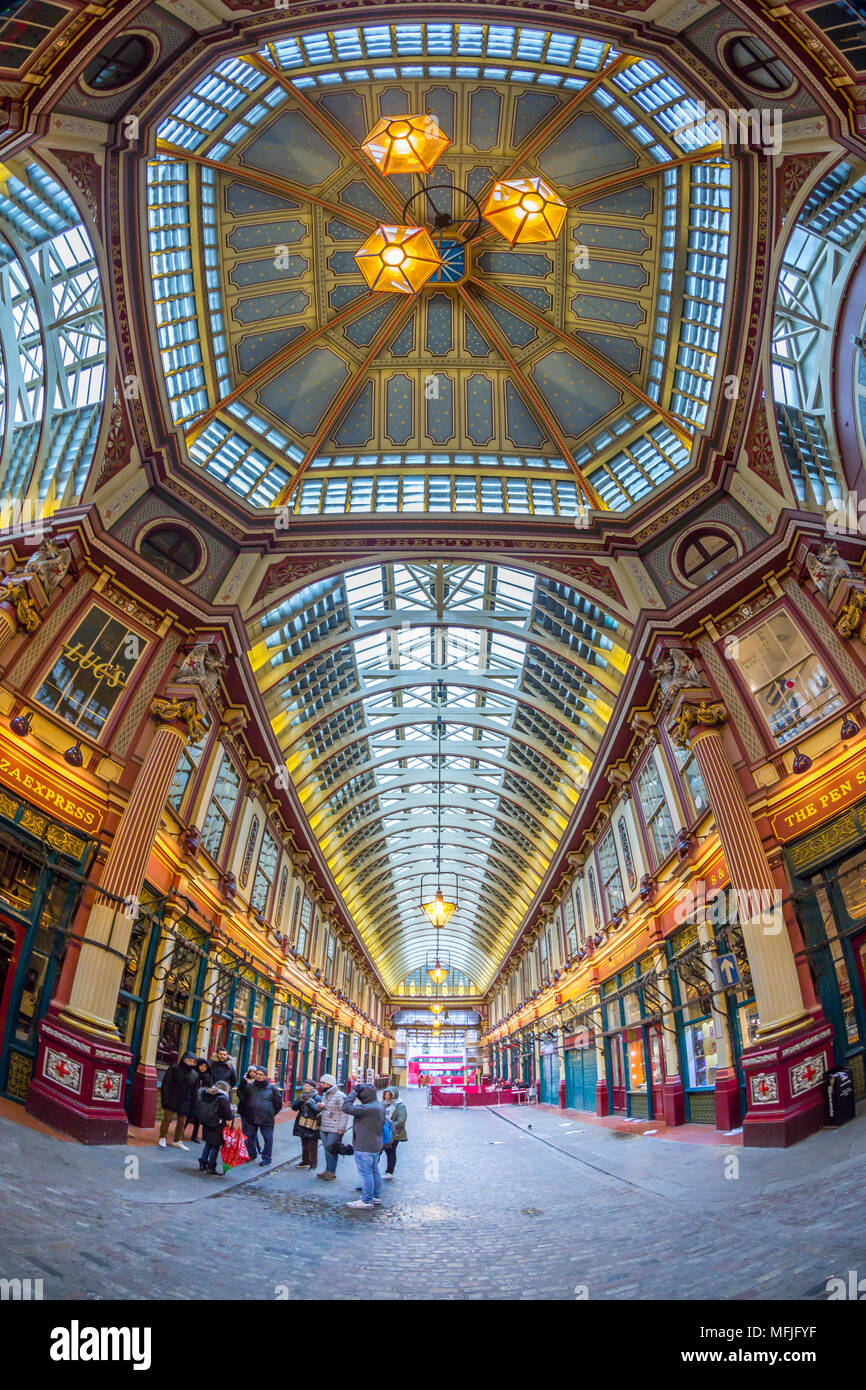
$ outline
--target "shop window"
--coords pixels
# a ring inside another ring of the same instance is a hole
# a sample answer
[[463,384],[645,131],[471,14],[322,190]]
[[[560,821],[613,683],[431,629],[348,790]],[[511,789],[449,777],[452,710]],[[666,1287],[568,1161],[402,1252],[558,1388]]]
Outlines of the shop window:
[[148,645],[139,635],[101,608],[94,606],[76,627],[69,640],[63,643],[60,655],[35,696],[37,702],[70,724],[86,737],[96,738],[100,734]]
[[655,853],[656,867],[673,851],[675,840],[674,828],[666,801],[660,776],[654,760],[651,755],[636,779],[638,797],[649,837]]
[[688,806],[691,812],[691,818],[695,818],[703,814],[709,803],[706,791],[693,750],[689,748],[683,748],[673,745],[674,757]]
[[753,629],[728,644],[730,654],[749,687],[754,702],[778,746],[786,745],[842,707],[843,701],[814,647],[784,609],[779,609]]
[[260,913],[264,913],[275,872],[278,855],[278,849],[275,839],[266,828],[264,833],[251,895],[252,906]]
[[711,1017],[695,1018],[695,1014],[700,1011],[700,1005],[691,1005],[684,1011],[683,1024],[683,1042],[686,1060],[687,1083],[690,1088],[710,1087],[714,1086],[718,1067],[717,1046],[714,1021]]
[[26,914],[31,905],[39,882],[41,866],[23,854],[19,846],[0,844],[0,899],[19,913]]
[[615,842],[612,830],[608,832],[598,846],[598,861],[600,874],[607,910],[608,919],[624,907],[625,901]]
[[688,586],[696,588],[714,577],[724,568],[738,558],[742,552],[735,536],[722,528],[705,528],[690,534],[680,545],[676,553],[675,568]]
[[647,1086],[643,1039],[641,1030],[627,1034],[626,1050],[629,1079],[629,1089],[633,1091],[638,1090],[646,1091]]
[[173,809],[179,814],[182,803],[191,779],[198,766],[207,738],[203,738],[194,745],[184,745],[177,771],[171,785],[168,800]]
[[142,894],[143,904],[132,926],[119,992],[114,1022],[121,1039],[128,1046],[132,1045],[139,1009],[142,1004],[147,985],[144,974],[148,945],[151,937],[153,896],[146,888]]
[[103,93],[116,91],[129,85],[145,72],[154,58],[155,46],[145,35],[120,35],[105,45],[86,67],[82,76],[84,85],[92,91]]
[[157,1047],[157,1066],[173,1065],[185,1051],[193,1046],[195,1020],[197,1012],[196,989],[204,957],[207,938],[204,933],[188,925],[180,924],[175,935],[165,945],[155,967],[159,978],[164,979],[164,1000],[161,1024],[162,1032]]
[[240,787],[240,776],[229,754],[224,749],[202,835],[202,843],[205,850],[216,860],[219,856],[224,840],[227,828],[233,815]]
[[734,75],[750,88],[764,94],[776,94],[788,90],[794,82],[793,74],[766,43],[752,34],[743,34],[730,38],[723,51],[724,61]]

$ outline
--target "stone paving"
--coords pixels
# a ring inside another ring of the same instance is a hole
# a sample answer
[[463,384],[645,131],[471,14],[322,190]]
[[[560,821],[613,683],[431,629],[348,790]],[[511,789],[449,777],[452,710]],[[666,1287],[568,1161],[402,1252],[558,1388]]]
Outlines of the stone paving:
[[384,1205],[371,1212],[346,1209],[355,1195],[355,1163],[341,1158],[336,1182],[327,1184],[294,1166],[300,1145],[286,1125],[278,1128],[274,1168],[248,1165],[222,1179],[198,1174],[195,1152],[140,1147],[83,1148],[0,1118],[0,1278],[42,1278],[45,1299],[510,1299],[815,1299],[825,1297],[827,1278],[866,1271],[866,1232],[862,1215],[866,1116],[786,1151],[664,1143],[655,1137],[582,1125],[579,1116],[543,1109],[427,1109],[422,1092],[407,1091],[409,1142],[400,1146],[396,1180],[383,1185]]

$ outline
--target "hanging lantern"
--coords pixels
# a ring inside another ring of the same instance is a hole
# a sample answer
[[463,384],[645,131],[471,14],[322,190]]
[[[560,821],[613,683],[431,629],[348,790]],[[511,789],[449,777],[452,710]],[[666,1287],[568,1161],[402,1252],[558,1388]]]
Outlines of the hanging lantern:
[[566,205],[552,187],[539,177],[501,181],[495,183],[483,212],[484,217],[512,246],[519,243],[555,242],[561,230],[567,213]]
[[355,254],[355,259],[364,278],[371,290],[413,294],[417,292],[442,265],[441,258],[425,229],[416,227],[380,225]]
[[441,155],[451,142],[439,127],[434,117],[430,113],[416,116],[382,117],[365,137],[361,147],[385,175],[430,172]]
[[445,900],[440,888],[431,901],[421,904],[431,923],[437,930],[446,926],[456,909],[456,903]]
[[448,973],[448,968],[440,963],[438,956],[433,965],[429,967],[427,972],[429,977],[435,984],[440,985],[446,980]]
[[435,1004],[431,1006],[434,1014],[438,1014],[442,1012],[442,1006],[438,1004]]

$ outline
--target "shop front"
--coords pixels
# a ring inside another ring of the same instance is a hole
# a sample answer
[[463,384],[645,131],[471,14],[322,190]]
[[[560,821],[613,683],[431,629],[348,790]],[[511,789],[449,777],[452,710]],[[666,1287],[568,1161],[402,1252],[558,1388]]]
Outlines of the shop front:
[[866,1097],[866,849],[866,801],[862,801],[812,834],[795,841],[786,848],[798,912],[806,941],[810,965],[825,1015],[832,1026],[835,1063],[850,1070],[857,1100]]
[[634,963],[601,985],[605,1038],[605,1053],[611,1113],[637,1118],[653,1119],[662,1116],[665,1074],[658,992],[654,987],[656,973],[653,957]]
[[552,1041],[542,1041],[540,1048],[540,1075],[539,1098],[542,1103],[554,1106],[558,1105],[559,1099],[559,1085],[561,1072],[560,1057],[556,1042]]
[[38,1048],[37,1026],[44,1015],[59,979],[84,878],[95,848],[94,842],[13,795],[0,791],[0,1040],[0,1093],[19,1102],[26,1101]]

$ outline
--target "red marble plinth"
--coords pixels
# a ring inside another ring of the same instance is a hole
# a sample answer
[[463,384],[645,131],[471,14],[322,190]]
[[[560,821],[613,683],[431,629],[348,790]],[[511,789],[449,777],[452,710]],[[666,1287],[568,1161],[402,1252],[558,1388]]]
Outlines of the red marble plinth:
[[716,1128],[721,1131],[737,1129],[741,1123],[741,1102],[739,1085],[736,1073],[731,1069],[723,1069],[717,1073],[715,1085],[715,1100]]
[[823,1093],[821,1083],[822,1073],[833,1065],[833,1046],[832,1029],[823,1015],[814,1015],[800,1028],[782,1036],[777,1040],[756,1044],[743,1052],[742,1063],[746,1075],[747,1097],[747,1112],[743,1122],[743,1144],[752,1147],[787,1147],[821,1128],[824,1122]]
[[608,1088],[607,1083],[605,1079],[598,1079],[596,1087],[596,1114],[603,1117],[608,1116],[610,1112]]
[[128,1120],[123,1104],[127,1074],[133,1057],[124,1045],[81,1032],[58,1020],[56,1010],[50,1010],[39,1026],[39,1046],[36,1065],[25,1108],[29,1114],[86,1144],[121,1144],[127,1142]]
[[666,1125],[670,1127],[680,1126],[685,1123],[685,1094],[682,1080],[679,1075],[665,1077],[663,1089],[663,1117]]
[[129,1122],[139,1128],[151,1128],[155,1123],[159,1090],[156,1068],[151,1066],[139,1065],[133,1076],[130,1091]]

